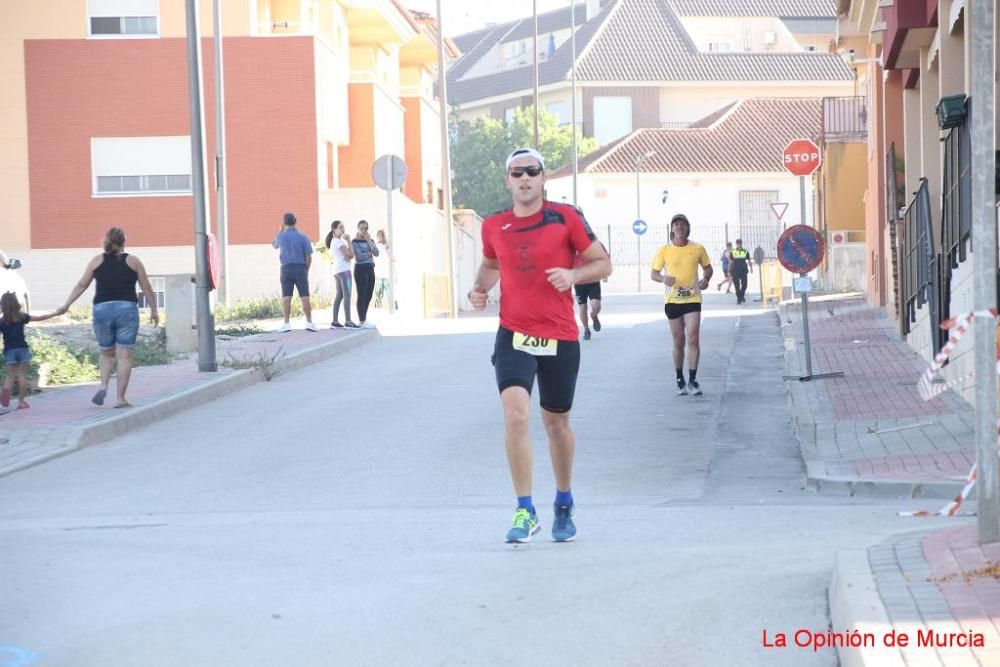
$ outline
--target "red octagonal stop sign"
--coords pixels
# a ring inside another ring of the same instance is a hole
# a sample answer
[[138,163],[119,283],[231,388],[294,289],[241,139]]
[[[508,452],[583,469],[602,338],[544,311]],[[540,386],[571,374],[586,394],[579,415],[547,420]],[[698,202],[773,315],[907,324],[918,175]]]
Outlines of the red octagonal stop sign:
[[817,170],[821,163],[820,149],[814,142],[808,139],[799,139],[791,142],[783,151],[782,162],[786,170],[797,176],[809,176]]

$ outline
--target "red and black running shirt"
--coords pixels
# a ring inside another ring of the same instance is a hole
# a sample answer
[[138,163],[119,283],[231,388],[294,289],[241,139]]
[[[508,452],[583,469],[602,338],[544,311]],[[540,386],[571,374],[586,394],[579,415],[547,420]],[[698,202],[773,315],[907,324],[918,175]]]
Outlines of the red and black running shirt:
[[572,341],[579,340],[571,291],[560,292],[549,283],[546,270],[550,268],[573,268],[576,255],[585,252],[596,238],[582,214],[572,206],[543,201],[542,209],[536,214],[526,217],[517,217],[511,209],[490,215],[484,220],[482,230],[483,253],[486,258],[498,260],[500,265],[500,325],[510,330],[542,338]]

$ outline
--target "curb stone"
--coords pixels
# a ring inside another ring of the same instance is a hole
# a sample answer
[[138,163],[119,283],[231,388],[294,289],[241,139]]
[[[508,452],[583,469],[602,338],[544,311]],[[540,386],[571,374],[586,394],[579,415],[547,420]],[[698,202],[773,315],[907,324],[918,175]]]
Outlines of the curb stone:
[[842,667],[856,667],[875,664],[880,667],[905,667],[906,663],[899,649],[885,647],[881,640],[883,635],[892,625],[878,590],[874,574],[871,568],[867,550],[843,550],[836,553],[829,593],[829,606],[833,631],[856,630],[861,633],[870,632],[876,637],[875,647],[837,647],[837,653]]

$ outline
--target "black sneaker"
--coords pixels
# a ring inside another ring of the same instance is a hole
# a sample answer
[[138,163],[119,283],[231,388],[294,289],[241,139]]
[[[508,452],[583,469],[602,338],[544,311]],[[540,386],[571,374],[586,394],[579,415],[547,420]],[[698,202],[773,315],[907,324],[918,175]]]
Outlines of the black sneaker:
[[344,326],[347,328],[356,329],[362,328],[357,324],[351,321],[347,321]]
[[586,329],[584,330],[583,339],[586,340],[591,340],[591,335],[592,337],[591,331],[590,329]]
[[686,384],[681,380],[677,380],[677,396],[687,396],[689,393]]
[[596,315],[592,315],[593,325],[593,330],[596,332],[600,332],[602,327],[600,321]]
[[330,327],[332,329],[343,328],[344,324],[343,326],[339,321],[332,321]]
[[688,384],[689,389],[691,394],[695,396],[699,396],[704,395],[697,381],[692,380]]

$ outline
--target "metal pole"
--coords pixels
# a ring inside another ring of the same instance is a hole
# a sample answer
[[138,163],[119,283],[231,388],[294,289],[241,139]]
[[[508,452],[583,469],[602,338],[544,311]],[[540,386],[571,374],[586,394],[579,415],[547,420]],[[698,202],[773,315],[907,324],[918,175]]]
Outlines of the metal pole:
[[539,92],[538,88],[539,84],[538,49],[538,23],[537,0],[533,0],[533,61],[534,75],[533,98],[534,124],[534,148],[539,151]]
[[[808,292],[802,292],[802,325],[805,350],[806,373],[805,378],[809,380],[812,376],[811,348],[809,335],[808,314]],[[800,277],[807,277],[806,273],[799,273]]]
[[221,0],[213,0],[215,70],[214,74],[215,84],[216,155],[215,160],[217,200],[217,216],[218,238],[221,263],[220,272],[220,283],[218,287],[218,298],[225,304],[229,304],[228,224],[226,198],[225,128],[224,117],[225,110],[224,101],[222,34]]
[[217,372],[215,348],[214,320],[210,305],[208,268],[207,207],[205,176],[206,172],[206,154],[203,139],[204,118],[201,73],[201,58],[197,0],[186,0],[187,55],[188,61],[189,107],[191,131],[192,180],[195,230],[196,277],[196,319],[198,335],[198,371],[207,372]]
[[799,181],[800,189],[800,224],[806,225],[806,206],[805,183],[805,177],[800,175],[800,183]]
[[[974,92],[971,105],[972,187],[972,232],[975,243],[973,255],[974,285],[974,310],[996,308],[997,256],[997,212],[994,205],[995,141],[995,2],[985,1],[970,2],[971,18],[968,25],[971,30],[971,79],[970,90]],[[997,388],[995,337],[996,322],[992,318],[976,317],[973,326],[975,351],[974,362],[976,373],[976,443],[978,467],[978,536],[980,544],[1000,541],[1000,505],[998,501]]]
[[[640,168],[643,159],[641,155],[636,161],[636,220],[641,220],[640,203]],[[636,234],[637,244],[637,291],[642,292],[642,270],[643,266],[641,255],[641,235]]]
[[[395,238],[393,231],[393,204],[392,200],[393,194],[393,175],[392,171],[393,167],[393,160],[386,160],[387,182],[391,187],[387,190],[387,231],[389,240]],[[389,269],[388,291],[389,307],[389,314],[395,313],[394,281],[394,273],[390,257],[386,257],[384,261],[388,261]]]
[[573,202],[574,206],[578,206],[577,182],[578,174],[577,120],[577,116],[576,97],[577,93],[576,80],[576,47],[575,0],[570,0],[571,18],[571,121],[573,136],[572,135],[573,171],[572,179],[573,197]]
[[449,315],[454,319],[457,315],[455,290],[454,263],[455,263],[452,214],[451,172],[450,163],[446,86],[446,77],[442,20],[441,0],[437,0],[438,59],[439,107],[441,142],[442,184],[444,218],[447,241],[447,254],[448,262],[447,271],[449,290]]

